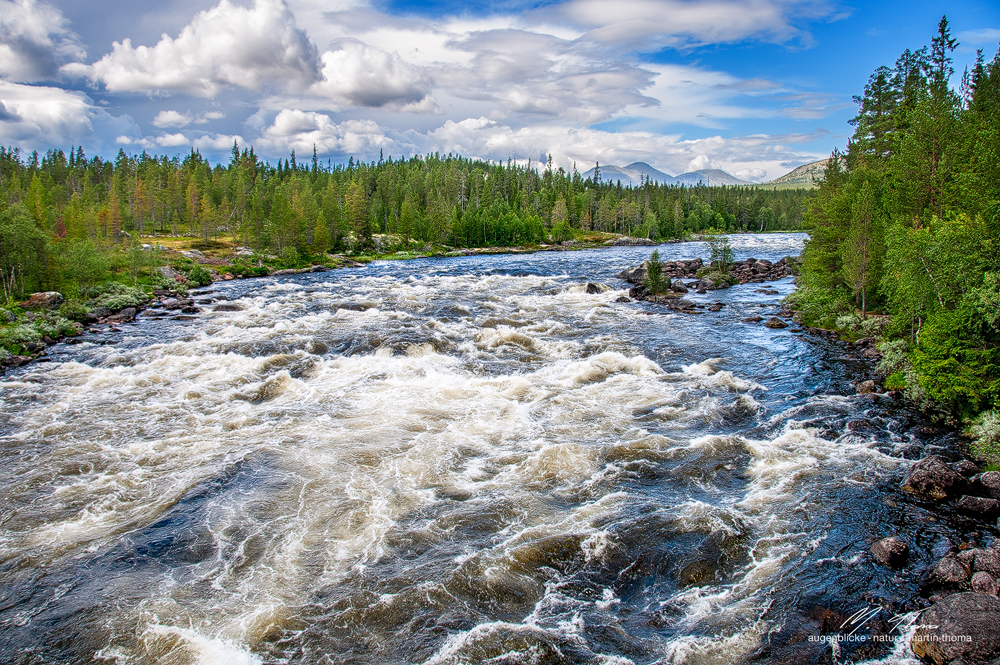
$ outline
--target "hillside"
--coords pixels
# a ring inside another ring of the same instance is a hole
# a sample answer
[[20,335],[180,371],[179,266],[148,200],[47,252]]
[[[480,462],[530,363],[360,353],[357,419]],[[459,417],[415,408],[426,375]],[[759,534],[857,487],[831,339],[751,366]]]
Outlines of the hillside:
[[816,187],[817,181],[821,180],[829,159],[824,159],[800,166],[785,175],[762,184],[761,186],[770,188],[779,189],[805,188],[810,189]]

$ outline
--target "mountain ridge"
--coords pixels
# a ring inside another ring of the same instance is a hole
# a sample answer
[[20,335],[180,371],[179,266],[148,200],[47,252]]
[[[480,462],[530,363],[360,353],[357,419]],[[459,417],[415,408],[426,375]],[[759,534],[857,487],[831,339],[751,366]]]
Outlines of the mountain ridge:
[[[782,176],[762,183],[753,182],[741,179],[721,169],[703,169],[673,176],[657,169],[644,162],[634,162],[623,167],[612,165],[601,166],[601,181],[607,183],[615,183],[620,181],[623,186],[640,187],[646,179],[665,185],[684,185],[691,186],[700,184],[708,186],[773,186],[777,188],[814,188],[823,175],[828,159],[824,159],[799,166]],[[596,169],[592,168],[580,175],[584,178],[593,178]]]

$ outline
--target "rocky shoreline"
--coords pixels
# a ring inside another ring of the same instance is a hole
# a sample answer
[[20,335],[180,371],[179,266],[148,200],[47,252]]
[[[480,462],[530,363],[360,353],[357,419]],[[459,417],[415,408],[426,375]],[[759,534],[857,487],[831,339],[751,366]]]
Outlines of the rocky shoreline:
[[[935,510],[959,514],[974,524],[976,530],[956,533],[960,544],[932,554],[938,560],[919,577],[923,607],[913,612],[911,625],[918,625],[907,646],[918,657],[935,665],[984,663],[1000,665],[1000,539],[1000,471],[983,471],[968,458],[951,463],[934,454],[915,462],[900,487],[917,502]],[[679,313],[694,314],[700,310],[719,311],[724,304],[700,305],[681,297],[693,289],[702,295],[710,290],[729,288],[730,283],[697,277],[706,270],[702,259],[663,261],[663,275],[670,285],[664,293],[652,294],[644,283],[647,276],[646,264],[620,272],[619,277],[631,285],[629,299],[661,304]],[[875,541],[868,550],[873,563],[903,572],[914,558],[911,548],[919,546],[894,535]],[[775,263],[750,260],[735,263],[731,274],[742,284],[768,281],[792,275],[792,264],[787,258]],[[844,345],[851,354],[872,364],[882,356],[872,337],[845,343],[835,331],[802,326],[790,331],[830,338]],[[763,323],[768,328],[781,329],[795,325],[795,312],[784,303],[775,317],[750,316],[741,320],[746,323]],[[874,377],[855,382],[856,393],[874,398],[904,399],[898,391],[885,391]],[[984,531],[989,534],[982,548],[971,545]],[[836,632],[840,626],[830,625],[828,633]],[[757,289],[767,294],[772,290]]]

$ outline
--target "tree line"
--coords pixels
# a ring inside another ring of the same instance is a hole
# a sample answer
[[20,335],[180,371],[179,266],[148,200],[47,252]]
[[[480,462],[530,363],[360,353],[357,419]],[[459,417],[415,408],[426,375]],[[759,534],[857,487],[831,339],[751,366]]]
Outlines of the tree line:
[[995,460],[1000,440],[1000,241],[1000,49],[989,63],[980,49],[973,67],[966,69],[955,87],[952,53],[957,44],[944,17],[929,47],[904,51],[893,66],[880,66],[870,77],[862,95],[855,97],[859,112],[852,120],[855,130],[844,152],[835,151],[814,199],[810,201],[804,220],[811,235],[804,252],[803,272],[795,299],[805,322],[859,335],[881,335],[881,369],[888,388],[905,388],[912,397],[971,423],[982,449],[992,447]]
[[24,290],[58,286],[61,278],[76,280],[76,264],[89,252],[117,252],[138,245],[142,236],[193,235],[208,243],[222,235],[261,254],[315,256],[330,251],[374,252],[373,237],[383,233],[394,237],[396,248],[433,246],[472,247],[507,246],[563,241],[594,230],[667,240],[710,229],[721,231],[768,231],[801,229],[808,193],[802,190],[771,191],[749,187],[677,187],[648,182],[637,188],[590,178],[547,164],[498,163],[440,154],[342,164],[322,163],[315,154],[304,163],[293,155],[273,165],[256,157],[253,149],[234,145],[229,163],[212,164],[195,150],[182,158],[120,152],[114,160],[86,156],[81,147],[24,156],[18,148],[0,147],[0,267],[8,276],[20,266]]

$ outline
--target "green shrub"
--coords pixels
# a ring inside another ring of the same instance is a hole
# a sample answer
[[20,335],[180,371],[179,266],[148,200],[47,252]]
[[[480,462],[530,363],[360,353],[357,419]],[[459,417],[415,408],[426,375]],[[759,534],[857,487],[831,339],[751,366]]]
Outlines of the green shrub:
[[242,257],[231,262],[229,268],[229,272],[240,277],[249,277],[266,276],[268,273],[268,267],[264,265],[258,265],[246,262]]
[[32,325],[40,334],[53,338],[58,338],[64,336],[73,336],[79,334],[79,330],[76,324],[64,317],[57,315],[46,315],[36,318]]
[[884,387],[888,390],[905,390],[907,386],[905,375],[903,372],[895,372],[887,377],[884,381]]
[[186,275],[188,282],[193,286],[205,286],[211,284],[213,280],[211,272],[202,266],[200,265],[195,265]]
[[973,422],[968,432],[974,439],[971,445],[971,451],[975,457],[995,467],[1000,464],[1000,414],[994,409],[980,414]]
[[[100,292],[93,296],[88,304],[91,308],[106,307],[114,312],[130,307],[138,307],[148,301],[148,297],[140,287],[130,287],[117,282],[109,282],[96,289]],[[90,289],[87,293],[93,293],[94,289]]]
[[3,347],[15,353],[20,353],[22,346],[29,343],[36,343],[40,341],[42,334],[37,331],[35,327],[30,325],[21,324],[0,328],[0,347]]
[[66,319],[74,321],[81,321],[85,319],[89,311],[87,307],[84,304],[77,300],[68,300],[59,308],[59,314]]

